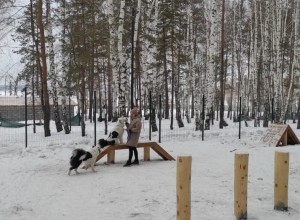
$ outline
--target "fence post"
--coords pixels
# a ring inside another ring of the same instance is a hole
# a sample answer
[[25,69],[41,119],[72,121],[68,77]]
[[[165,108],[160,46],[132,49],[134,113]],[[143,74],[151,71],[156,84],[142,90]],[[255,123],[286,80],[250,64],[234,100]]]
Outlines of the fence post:
[[248,173],[248,162],[249,154],[247,153],[241,154],[237,153],[236,152],[235,157],[234,184],[234,213],[236,217],[236,219],[240,220],[241,219],[247,219],[247,193]]
[[151,142],[151,129],[152,123],[151,125],[152,121],[151,119],[152,115],[152,102],[151,91],[149,91],[149,119],[148,117],[149,123],[149,139]]
[[272,103],[271,101],[272,107],[271,111],[272,109],[272,118],[271,116],[272,120],[271,118],[271,123],[274,123],[275,118],[274,115],[274,98],[272,98]]
[[93,113],[94,127],[94,146],[98,145],[97,144],[96,141],[97,143],[96,138],[97,140],[96,133],[97,133],[96,130],[96,121],[97,123],[96,114],[96,105],[97,107],[96,98],[96,92],[95,90],[93,96],[94,94],[94,109]]
[[176,187],[177,195],[177,220],[190,220],[191,212],[191,165],[192,157],[190,156],[178,156],[177,159],[177,183]]
[[286,211],[288,210],[288,186],[289,166],[289,153],[287,152],[280,152],[276,151],[275,153],[275,157],[274,178],[274,208],[275,210]]
[[159,138],[158,142],[161,143],[161,122],[162,118],[161,103],[161,95],[159,95]]
[[202,121],[203,125],[202,130],[202,141],[204,141],[204,134],[205,120],[205,97],[203,94],[202,101]]
[[240,101],[239,102],[239,140],[241,137],[241,115],[242,117],[241,112],[241,97],[239,97]]
[[27,128],[28,130],[27,126],[28,128],[27,124],[28,116],[28,112],[27,97],[27,84],[24,89],[25,93],[25,148],[27,148],[28,144],[28,132]]

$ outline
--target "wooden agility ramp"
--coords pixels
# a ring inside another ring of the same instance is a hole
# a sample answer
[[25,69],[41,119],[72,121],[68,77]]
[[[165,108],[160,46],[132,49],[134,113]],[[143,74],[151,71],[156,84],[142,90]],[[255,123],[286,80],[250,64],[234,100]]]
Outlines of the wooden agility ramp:
[[[137,148],[144,148],[144,161],[149,161],[150,159],[150,149],[152,149],[154,151],[161,157],[165,160],[175,160],[170,154],[161,147],[158,143],[154,142],[140,142],[142,143],[138,143]],[[110,145],[104,148],[105,149],[101,151],[96,160],[96,162],[102,158],[106,155],[107,155],[107,162],[110,163],[114,163],[115,161],[115,151],[118,150],[129,149],[127,148],[129,147],[124,144],[121,144],[117,145]]]

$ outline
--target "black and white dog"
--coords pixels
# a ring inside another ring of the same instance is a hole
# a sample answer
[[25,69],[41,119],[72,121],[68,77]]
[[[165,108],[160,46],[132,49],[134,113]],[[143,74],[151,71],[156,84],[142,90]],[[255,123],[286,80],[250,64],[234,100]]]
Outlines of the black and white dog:
[[69,170],[68,175],[70,175],[72,170],[75,170],[75,174],[79,174],[77,170],[79,166],[80,166],[83,161],[85,165],[83,168],[87,170],[89,168],[91,168],[94,173],[95,171],[94,166],[98,155],[101,150],[101,148],[99,147],[94,147],[88,151],[85,150],[80,148],[76,149],[75,148],[72,152],[72,155],[70,159],[70,166]]
[[103,148],[109,145],[113,145],[115,144],[118,137],[118,132],[114,131],[110,133],[107,139],[99,139],[98,144],[99,144],[101,148]]
[[127,119],[124,117],[120,117],[116,123],[116,124],[112,132],[111,131],[107,139],[100,139],[99,142],[98,142],[101,148],[104,148],[105,146],[117,144],[123,144],[123,140],[124,128],[125,123]]

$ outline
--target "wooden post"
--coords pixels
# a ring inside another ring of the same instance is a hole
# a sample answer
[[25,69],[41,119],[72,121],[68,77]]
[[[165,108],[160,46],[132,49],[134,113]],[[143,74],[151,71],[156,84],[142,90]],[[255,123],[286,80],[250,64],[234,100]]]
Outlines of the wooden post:
[[190,156],[178,156],[177,159],[177,212],[177,220],[190,220],[191,212],[191,165],[192,157]]
[[107,155],[107,162],[110,163],[114,163],[115,161],[115,150],[112,150],[108,152]]
[[248,161],[249,155],[248,153],[244,154],[240,154],[236,153],[235,156],[235,164],[234,185],[234,212],[237,220],[243,219],[247,219],[247,193],[248,173]]
[[289,153],[287,152],[280,152],[276,151],[275,154],[275,158],[274,179],[274,208],[275,210],[286,211],[288,210],[288,185],[289,165]]
[[150,147],[144,147],[144,161],[150,161]]

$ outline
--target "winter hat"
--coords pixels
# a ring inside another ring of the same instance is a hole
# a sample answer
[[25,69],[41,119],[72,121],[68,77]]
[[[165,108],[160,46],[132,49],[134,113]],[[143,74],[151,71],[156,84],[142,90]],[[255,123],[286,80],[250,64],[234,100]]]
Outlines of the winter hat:
[[138,108],[134,107],[131,111],[132,114],[137,115],[138,115]]

